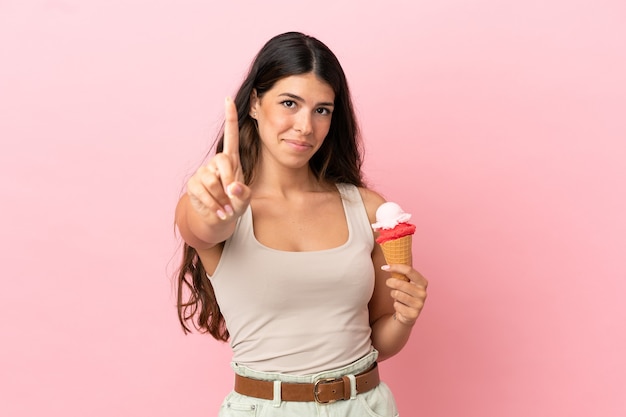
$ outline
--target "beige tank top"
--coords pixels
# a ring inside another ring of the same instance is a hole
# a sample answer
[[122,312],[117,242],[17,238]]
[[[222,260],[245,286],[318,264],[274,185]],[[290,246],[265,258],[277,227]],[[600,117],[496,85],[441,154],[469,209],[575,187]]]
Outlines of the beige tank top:
[[374,243],[372,229],[358,189],[354,185],[338,184],[348,225],[349,237],[343,245],[329,250],[297,252],[282,251],[266,247],[255,239],[251,207],[241,216],[232,236],[226,241],[220,261],[213,275],[209,277],[214,287],[217,299],[229,330],[234,362],[258,371],[305,375],[344,366],[369,353],[372,349],[370,334],[368,304],[374,289],[374,271],[371,256]]

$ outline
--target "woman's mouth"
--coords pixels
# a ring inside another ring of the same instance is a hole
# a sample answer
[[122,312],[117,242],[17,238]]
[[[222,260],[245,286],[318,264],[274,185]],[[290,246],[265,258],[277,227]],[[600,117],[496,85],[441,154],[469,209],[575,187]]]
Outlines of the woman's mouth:
[[288,146],[296,151],[300,152],[310,150],[312,147],[312,145],[305,141],[296,140],[292,139],[283,139],[283,140]]

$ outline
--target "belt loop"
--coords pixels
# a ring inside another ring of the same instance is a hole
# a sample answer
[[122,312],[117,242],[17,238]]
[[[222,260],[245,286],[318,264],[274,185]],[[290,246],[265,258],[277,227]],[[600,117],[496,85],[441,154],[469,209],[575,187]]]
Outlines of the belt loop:
[[356,381],[355,375],[351,374],[345,376],[350,380],[350,400],[355,399],[357,394]]
[[280,407],[282,399],[281,390],[281,382],[280,380],[277,380],[273,381],[273,401],[272,403],[273,407]]

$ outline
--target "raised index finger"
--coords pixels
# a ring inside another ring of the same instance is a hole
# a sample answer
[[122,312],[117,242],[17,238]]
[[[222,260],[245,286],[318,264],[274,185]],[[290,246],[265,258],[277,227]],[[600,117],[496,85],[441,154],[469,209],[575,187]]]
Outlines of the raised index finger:
[[225,101],[225,117],[224,132],[223,153],[231,156],[235,156],[238,160],[239,150],[239,141],[238,118],[236,106],[231,98],[227,97]]

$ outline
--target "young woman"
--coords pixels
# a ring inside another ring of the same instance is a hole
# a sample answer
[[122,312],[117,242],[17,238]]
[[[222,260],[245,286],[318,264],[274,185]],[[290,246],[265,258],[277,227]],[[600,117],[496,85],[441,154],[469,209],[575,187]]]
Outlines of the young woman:
[[[216,154],[189,179],[186,191],[176,209],[176,223],[185,243],[183,264],[178,277],[178,308],[180,321],[186,332],[192,326],[232,345],[235,388],[224,401],[219,416],[398,416],[394,399],[385,384],[380,382],[376,362],[397,354],[405,344],[425,302],[427,282],[415,269],[406,265],[386,265],[371,227],[377,209],[385,199],[364,185],[361,170],[361,149],[358,129],[344,72],[334,54],[318,39],[292,31],[273,38],[260,50],[234,100],[226,99],[224,129],[218,140]],[[389,272],[403,273],[410,281],[390,278]]]

